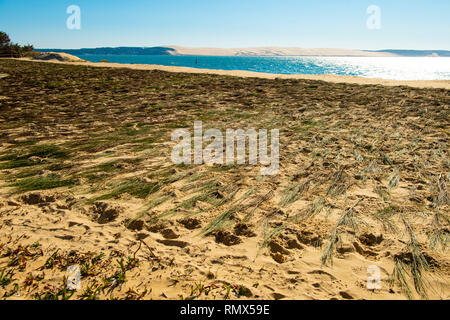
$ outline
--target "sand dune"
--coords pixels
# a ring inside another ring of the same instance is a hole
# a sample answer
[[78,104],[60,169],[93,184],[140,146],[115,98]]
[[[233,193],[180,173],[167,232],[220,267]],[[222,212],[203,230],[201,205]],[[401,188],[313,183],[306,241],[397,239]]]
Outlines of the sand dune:
[[176,46],[166,46],[175,50],[170,52],[172,55],[185,55],[208,56],[351,56],[384,57],[389,57],[396,56],[395,54],[378,52],[370,52],[366,51],[345,49],[327,48],[321,48],[309,49],[294,47],[264,47],[242,48],[195,48]]
[[71,62],[80,62],[85,61],[75,56],[61,52],[43,52],[45,53],[41,53],[33,58],[34,60],[49,61]]

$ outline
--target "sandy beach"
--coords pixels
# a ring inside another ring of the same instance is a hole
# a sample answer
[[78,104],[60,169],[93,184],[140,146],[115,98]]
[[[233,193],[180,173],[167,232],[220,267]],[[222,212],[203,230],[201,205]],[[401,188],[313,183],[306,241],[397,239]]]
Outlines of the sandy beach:
[[[449,133],[450,81],[399,81],[336,76],[277,75],[240,71],[227,71],[145,65],[79,62],[46,62],[21,59],[0,59],[0,102],[0,299],[11,299],[225,299],[325,299],[353,300],[362,299],[450,299],[449,210]],[[184,128],[193,131],[194,120],[201,120],[207,128],[248,128],[280,129],[280,172],[273,176],[260,176],[260,166],[220,165],[174,165],[171,160],[173,129]],[[77,290],[68,290],[66,285],[71,265],[80,268],[81,282]],[[379,270],[380,286],[376,289],[367,288],[369,270]]]

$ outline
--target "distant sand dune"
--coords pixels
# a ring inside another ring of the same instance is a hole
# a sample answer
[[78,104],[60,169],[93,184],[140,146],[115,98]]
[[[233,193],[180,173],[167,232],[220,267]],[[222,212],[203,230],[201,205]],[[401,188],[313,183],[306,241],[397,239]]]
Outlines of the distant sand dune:
[[175,46],[167,46],[175,50],[170,52],[173,55],[185,55],[208,56],[352,56],[383,57],[392,57],[397,55],[391,53],[377,52],[370,52],[358,50],[340,49],[327,48],[307,49],[295,47],[265,47],[243,48],[232,48],[228,49],[220,48],[194,48]]

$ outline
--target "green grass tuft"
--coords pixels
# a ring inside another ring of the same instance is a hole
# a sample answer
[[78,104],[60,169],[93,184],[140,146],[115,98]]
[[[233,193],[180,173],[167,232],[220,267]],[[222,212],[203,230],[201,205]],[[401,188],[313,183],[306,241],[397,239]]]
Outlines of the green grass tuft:
[[19,181],[9,185],[10,187],[14,187],[20,192],[25,192],[39,190],[45,190],[58,188],[63,187],[68,187],[74,185],[74,181],[70,179],[65,179],[67,180],[62,179],[55,175],[49,175],[51,176],[38,177],[34,177],[23,179]]
[[141,199],[145,199],[150,195],[160,190],[161,186],[156,182],[145,182],[140,179],[136,178],[121,183],[112,191],[108,193],[96,198],[92,201],[106,200],[117,197],[123,194],[127,193],[136,198]]

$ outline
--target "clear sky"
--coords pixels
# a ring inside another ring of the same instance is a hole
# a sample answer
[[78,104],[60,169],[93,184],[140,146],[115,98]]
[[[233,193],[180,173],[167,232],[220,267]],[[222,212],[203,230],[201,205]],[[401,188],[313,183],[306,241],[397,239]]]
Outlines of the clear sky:
[[[175,45],[197,47],[225,47],[288,46],[312,48],[385,49],[439,49],[450,50],[450,0],[240,0],[43,0],[0,0],[0,30],[8,33],[13,41],[23,44],[29,43],[38,48],[79,48],[109,46],[146,46]],[[69,15],[66,11],[69,5],[78,5],[81,10],[81,30],[69,30],[65,24]],[[369,16],[366,11],[370,5],[377,5],[381,10],[381,29],[375,30],[367,28],[366,22]]]

